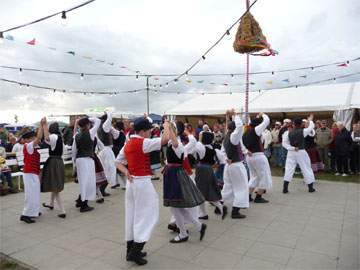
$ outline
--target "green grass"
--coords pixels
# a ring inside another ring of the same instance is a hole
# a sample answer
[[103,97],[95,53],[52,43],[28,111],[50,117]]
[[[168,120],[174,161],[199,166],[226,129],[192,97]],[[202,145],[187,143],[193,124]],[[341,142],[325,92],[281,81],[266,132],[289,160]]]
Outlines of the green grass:
[[20,265],[9,257],[8,256],[0,255],[0,270],[28,270],[30,269],[25,267],[21,265]]

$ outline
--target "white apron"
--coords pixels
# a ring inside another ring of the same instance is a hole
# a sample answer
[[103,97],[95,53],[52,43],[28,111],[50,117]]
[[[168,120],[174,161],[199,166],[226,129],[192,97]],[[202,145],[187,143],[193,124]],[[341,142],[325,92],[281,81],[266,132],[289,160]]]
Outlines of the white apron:
[[108,182],[111,186],[113,186],[117,184],[116,170],[115,161],[115,156],[110,146],[104,146],[104,148],[99,152],[98,156],[101,162],[104,169],[104,172]]
[[39,216],[40,208],[40,183],[39,176],[35,174],[29,173],[24,173],[23,176],[24,185],[25,201],[25,205],[23,211],[23,216],[37,217]]
[[125,240],[130,241],[132,240],[138,243],[146,242],[151,238],[151,234],[159,219],[159,198],[151,181],[151,176],[147,176],[143,177],[134,177],[132,182],[127,181],[125,196]]
[[289,183],[292,179],[295,171],[297,163],[298,164],[304,177],[304,180],[306,184],[310,184],[314,182],[315,180],[314,174],[311,167],[311,162],[308,153],[304,150],[300,150],[296,151],[288,151],[286,161],[285,168],[284,181],[288,181]]
[[95,164],[93,159],[89,157],[84,157],[82,158],[77,158],[76,160],[77,176],[79,183],[80,187],[81,199],[82,201],[89,200],[95,200],[96,198],[96,183]]
[[249,208],[249,192],[247,174],[245,166],[242,162],[237,162],[230,164],[226,164],[224,170],[224,183],[222,191],[222,197],[224,201],[230,203],[235,207],[244,208]]
[[249,187],[252,188],[256,188],[268,190],[272,188],[272,181],[271,172],[268,160],[264,154],[264,153],[260,152],[258,153],[253,153],[251,156],[247,156],[246,160],[249,167],[250,173],[250,178]]

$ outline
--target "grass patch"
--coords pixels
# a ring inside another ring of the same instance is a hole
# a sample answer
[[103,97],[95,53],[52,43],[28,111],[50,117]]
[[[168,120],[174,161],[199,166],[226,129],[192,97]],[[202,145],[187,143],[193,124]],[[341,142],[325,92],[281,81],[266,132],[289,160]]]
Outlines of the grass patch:
[[24,266],[21,265],[7,256],[1,255],[0,256],[0,270],[29,270],[31,269]]

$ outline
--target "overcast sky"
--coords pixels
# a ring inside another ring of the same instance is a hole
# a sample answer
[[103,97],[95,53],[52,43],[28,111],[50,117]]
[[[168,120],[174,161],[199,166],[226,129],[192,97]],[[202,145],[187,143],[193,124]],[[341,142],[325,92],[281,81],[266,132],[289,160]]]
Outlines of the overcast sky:
[[[67,25],[63,26],[60,16],[25,28],[6,33],[14,36],[15,41],[6,40],[0,47],[0,65],[81,72],[112,73],[132,73],[119,67],[124,66],[146,73],[180,73],[193,62],[245,11],[245,1],[235,0],[218,1],[214,0],[154,0],[150,1],[132,0],[98,0],[67,15]],[[322,64],[359,57],[360,1],[356,0],[258,0],[251,11],[259,23],[268,41],[280,54],[274,57],[251,57],[251,71],[273,70]],[[36,122],[41,114],[78,112],[97,107],[113,107],[118,111],[141,113],[146,110],[145,92],[134,94],[120,94],[116,96],[90,96],[54,93],[43,90],[22,88],[0,81],[0,122],[13,120],[15,112],[19,117],[20,122]],[[24,72],[20,75],[17,70],[0,69],[0,78],[64,89],[95,91],[133,90],[145,87],[145,79],[90,77],[80,80],[79,76]],[[61,0],[56,1],[34,0],[0,0],[0,25],[3,30],[78,4],[84,0]],[[309,82],[360,71],[360,60],[346,68],[330,67],[313,71],[306,71],[269,75],[256,75],[249,79],[256,84],[251,86],[253,90],[286,86],[282,80],[289,79],[292,84]],[[233,52],[232,44],[237,26],[192,72],[228,73],[245,72],[245,56]],[[193,78],[191,84],[183,80],[167,89],[181,92],[200,93],[204,91],[244,91],[244,77]],[[152,93],[150,97],[150,110],[159,114],[194,95],[158,94]],[[114,66],[82,58],[81,54],[115,63]],[[354,76],[337,82],[358,81],[360,76]],[[25,43],[35,37],[38,45],[30,46]],[[229,87],[212,85],[211,82],[219,84],[228,83]],[[76,56],[64,53],[75,50]],[[152,85],[165,82],[151,80]],[[298,76],[307,75],[306,80]],[[200,85],[197,80],[205,80]],[[56,51],[46,48],[55,47]]]

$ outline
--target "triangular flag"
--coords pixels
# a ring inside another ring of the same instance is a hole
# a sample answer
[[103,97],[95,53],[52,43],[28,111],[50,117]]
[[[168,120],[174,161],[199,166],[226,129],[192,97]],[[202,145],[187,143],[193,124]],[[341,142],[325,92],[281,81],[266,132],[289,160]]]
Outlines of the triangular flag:
[[113,63],[107,63],[112,66],[115,64]]
[[251,85],[255,85],[255,83],[254,82],[250,82]]
[[281,81],[289,83],[290,82],[289,79],[285,79]]
[[341,63],[343,64],[339,64],[336,66],[341,67],[347,67],[349,66],[345,63]]
[[75,56],[75,52],[73,51],[69,51],[66,53],[71,54],[74,56]]
[[307,75],[302,75],[299,77],[303,78],[307,78]]
[[14,41],[14,37],[10,35],[8,35],[4,38],[11,41]]
[[228,86],[228,83],[224,83],[221,85],[225,86]]
[[215,85],[215,83],[213,82],[211,82],[208,84]]
[[270,80],[266,82],[268,84],[272,84],[273,82],[274,81]]
[[128,67],[124,66],[120,66],[120,68],[126,69]]
[[103,63],[105,62],[105,60],[101,60],[97,59],[95,61]]
[[83,55],[82,57],[86,59],[92,59],[92,57],[87,55]]
[[204,81],[205,80],[201,80],[197,81],[197,83],[203,83]]
[[188,83],[191,83],[193,81],[189,79],[186,79],[187,84]]
[[28,45],[35,45],[36,40],[34,39],[36,38],[32,39],[31,41],[27,42]]

